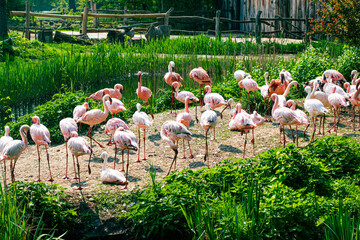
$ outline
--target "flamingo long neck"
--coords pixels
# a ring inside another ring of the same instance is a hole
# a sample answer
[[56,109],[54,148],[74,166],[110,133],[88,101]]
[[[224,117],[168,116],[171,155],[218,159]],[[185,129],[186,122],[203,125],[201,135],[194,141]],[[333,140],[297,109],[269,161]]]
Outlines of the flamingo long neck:
[[177,99],[178,95],[180,84],[177,84],[176,86],[175,99],[176,97]]
[[168,143],[173,150],[177,149],[177,147],[175,143],[168,137],[167,137],[164,129],[162,127],[161,132],[161,137],[164,141],[168,142]]
[[108,116],[108,112],[109,112],[107,104],[106,103],[105,104],[106,100],[105,98],[103,101],[104,110],[104,114],[107,116]]
[[105,155],[104,160],[102,167],[102,171],[105,171],[106,169],[107,162],[108,158],[107,155]]
[[170,74],[171,77],[172,74],[173,73],[171,64],[168,65],[168,70]]
[[318,85],[317,84],[316,82],[315,85],[311,91],[310,90],[306,98],[308,100],[312,97],[314,96],[316,90]]
[[265,84],[268,86],[269,85],[268,82],[269,75],[266,75],[265,78]]
[[206,90],[206,94],[210,94],[211,93],[211,89],[210,86],[207,86],[205,90]]
[[292,86],[298,83],[296,81],[292,81],[291,84],[290,82],[286,89],[284,94],[283,95],[286,99],[287,94],[288,94],[291,87]]
[[272,115],[273,115],[275,110],[277,109],[279,104],[278,103],[278,97],[279,96],[275,95],[275,100],[272,110]]
[[185,112],[188,113],[189,113],[189,98],[188,96],[185,100]]
[[4,136],[9,136],[10,130],[11,129],[7,126],[5,126],[5,132]]
[[141,75],[139,76],[138,85],[138,94],[141,94],[141,92],[142,88],[141,90],[142,84]]
[[23,126],[20,128],[20,133],[22,141],[25,143],[25,148],[28,144],[28,142],[26,134],[24,132],[25,127],[28,131],[29,129],[29,127]]

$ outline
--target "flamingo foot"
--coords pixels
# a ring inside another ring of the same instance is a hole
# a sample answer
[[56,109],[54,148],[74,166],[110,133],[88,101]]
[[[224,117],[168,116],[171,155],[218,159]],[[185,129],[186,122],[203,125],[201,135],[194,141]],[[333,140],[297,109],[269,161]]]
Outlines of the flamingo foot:
[[121,172],[125,172],[125,170],[123,169],[120,170]]
[[148,158],[144,157],[144,158],[140,160],[148,160]]
[[128,189],[127,184],[123,189],[122,187],[123,190]]
[[74,177],[71,179],[79,179],[79,177]]
[[191,154],[188,158],[194,158],[194,155]]
[[183,156],[182,159],[186,159],[186,156]]
[[35,181],[37,182],[41,182],[43,180],[39,179],[37,180]]
[[55,179],[51,178],[46,181],[48,181],[53,182],[54,180]]
[[106,145],[110,146],[114,144],[113,143],[109,141]]
[[142,162],[140,160],[136,160],[135,162]]
[[79,187],[75,187],[72,189],[77,190],[82,190],[83,189],[80,185]]
[[67,175],[63,177],[61,178],[63,179],[70,179]]

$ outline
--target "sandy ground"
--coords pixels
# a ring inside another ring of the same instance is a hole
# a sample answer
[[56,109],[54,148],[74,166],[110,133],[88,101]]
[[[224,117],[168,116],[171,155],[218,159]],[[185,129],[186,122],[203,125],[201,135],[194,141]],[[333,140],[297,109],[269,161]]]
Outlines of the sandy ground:
[[[210,140],[213,135],[212,130],[209,139],[209,162],[204,163],[205,141],[204,132],[199,124],[193,121],[190,126],[193,138],[191,145],[193,153],[195,157],[192,159],[182,159],[183,155],[183,145],[179,142],[179,153],[177,161],[177,170],[188,168],[196,169],[205,168],[209,163],[211,168],[218,162],[227,158],[243,158],[243,152],[245,135],[241,136],[240,132],[233,132],[228,129],[228,124],[230,120],[229,110],[225,110],[223,119],[218,118],[218,123],[216,129],[216,140]],[[174,153],[166,142],[162,141],[160,135],[160,129],[162,124],[167,120],[175,119],[175,117],[167,113],[156,114],[152,127],[147,130],[146,135],[146,154],[148,160],[137,162],[137,152],[130,152],[129,181],[129,190],[141,188],[150,183],[149,168],[151,164],[156,166],[157,170],[157,178],[162,179],[166,174],[170,166]],[[93,142],[93,149],[94,153],[91,159],[91,167],[92,173],[89,175],[87,166],[89,157],[85,156],[79,157],[81,172],[81,184],[84,188],[81,193],[86,194],[92,193],[97,189],[107,188],[116,190],[121,187],[117,185],[103,184],[100,179],[100,175],[102,170],[102,160],[99,155],[104,151],[109,153],[108,168],[113,167],[114,155],[114,146],[106,146],[109,137],[104,132],[104,125],[102,125],[100,131],[95,133],[95,138],[106,147],[103,149]],[[65,148],[65,144],[53,145],[49,148],[50,161],[52,173],[56,183],[66,188],[69,193],[78,191],[73,189],[79,183],[74,179],[64,180],[66,155]],[[35,145],[29,145],[16,164],[15,175],[17,181],[33,181],[37,180],[38,174],[38,159]],[[278,123],[266,122],[255,130],[255,153],[258,154],[271,148],[282,146],[278,141],[279,137]],[[349,118],[349,114],[343,114],[337,136],[346,135],[360,139],[359,123],[357,123],[356,131],[352,131],[352,123],[348,122]],[[41,179],[49,183],[46,179],[49,179],[49,173],[44,146],[40,146],[41,160]],[[309,137],[312,127],[309,128],[306,140],[302,138],[304,126],[301,126],[299,132],[299,147],[309,144]],[[248,134],[248,143],[246,149],[245,157],[252,157],[251,134]],[[331,113],[327,118],[325,129],[326,131],[332,125],[333,117]],[[116,163],[116,168],[121,170],[121,153],[118,152]],[[69,158],[69,176],[74,176],[71,155]],[[130,119],[128,124],[131,130],[137,134],[137,128]],[[291,140],[290,129],[286,128],[286,140],[288,144]],[[191,108],[190,111],[194,119],[195,108]],[[141,142],[141,159],[143,156],[143,142]],[[186,156],[190,155],[186,145]],[[46,120],[42,118],[42,123],[46,125]],[[10,175],[8,172],[8,182]],[[346,109],[349,113],[350,108]],[[3,181],[3,175],[0,180]],[[334,136],[334,133],[329,134]]]

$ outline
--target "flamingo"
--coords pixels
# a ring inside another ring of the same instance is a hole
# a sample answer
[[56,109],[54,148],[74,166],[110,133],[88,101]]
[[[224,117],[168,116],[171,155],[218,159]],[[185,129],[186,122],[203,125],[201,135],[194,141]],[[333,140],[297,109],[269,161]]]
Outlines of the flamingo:
[[[89,110],[89,105],[86,101],[83,105],[79,105],[74,108],[73,113],[73,118],[77,123],[77,120],[83,116],[86,112],[87,111]],[[81,122],[80,122],[78,131],[80,135],[80,132]]]
[[271,97],[273,93],[277,93],[275,94],[280,95],[284,93],[288,85],[293,79],[290,73],[284,69],[283,68],[279,75],[280,77],[280,79],[272,79],[269,85],[269,92],[268,96],[270,96]]
[[[71,136],[71,132],[76,131],[78,131],[76,122],[75,121],[73,118],[65,118],[60,121],[59,124],[62,135],[63,133],[65,143],[66,153],[66,173],[63,179],[69,179],[68,175],[67,177],[68,167],[68,149],[67,147],[68,141]],[[73,161],[75,176],[74,180],[75,179],[77,179],[76,173],[75,162],[76,161]]]
[[322,76],[323,80],[323,83],[329,82],[331,83],[335,83],[340,80],[344,80],[346,81],[345,77],[338,71],[333,69],[329,69],[331,70],[325,70]]
[[309,81],[306,81],[303,85],[304,89],[307,85],[308,86],[312,89],[311,90],[315,87],[315,83],[318,83],[318,85],[321,84],[322,78],[323,77],[320,76],[316,77],[316,78]]
[[178,146],[174,143],[182,139],[184,139],[190,141],[192,140],[191,133],[186,127],[185,125],[179,122],[170,120],[169,121],[165,121],[161,128],[161,132],[160,133],[162,140],[166,141],[170,146],[170,148],[174,151],[175,155],[171,164],[168,173],[165,175],[168,176],[171,170],[173,164],[175,161],[175,170],[176,168],[176,160],[178,152]]
[[[90,127],[87,133],[87,135],[90,139],[90,140],[94,140],[101,148],[105,147],[102,145],[94,139],[93,139],[92,134],[92,130],[93,126],[101,123],[106,120],[107,117],[109,112],[108,107],[105,102],[109,100],[111,105],[112,101],[111,97],[107,94],[103,96],[103,100],[104,112],[99,109],[93,109],[89,111],[88,111],[81,117],[76,121],[79,122],[89,125]],[[90,144],[92,144],[91,141]]]
[[[239,82],[246,78],[247,76],[251,76],[249,74],[242,70],[238,70],[234,72],[234,77],[237,81],[239,85],[239,83]],[[239,98],[241,99],[241,87],[239,86],[239,90],[240,94]]]
[[[8,143],[12,141],[13,141],[13,139],[10,135],[9,137],[10,130],[9,126],[5,126],[5,134],[0,139],[0,155],[3,151],[3,150]],[[6,163],[4,160],[4,185],[7,186],[6,181]],[[10,162],[10,169],[12,169],[12,159]]]
[[229,107],[230,108],[229,112],[231,117],[233,116],[233,113],[236,113],[236,108],[232,108],[232,105],[234,101],[231,97],[228,101]]
[[220,94],[216,93],[211,93],[211,86],[207,85],[204,89],[205,89],[206,93],[204,97],[204,102],[205,104],[209,104],[210,108],[213,110],[224,105],[226,105],[226,107],[221,111],[220,116],[222,119],[222,113],[229,105],[228,103]]
[[[26,148],[28,144],[27,135],[27,134],[30,130],[30,127],[27,125],[22,125],[20,128],[20,135],[22,140],[14,140],[7,143],[2,152],[0,158],[0,163],[1,161],[10,160],[14,160],[14,164],[12,165],[10,170],[11,172],[11,176],[12,182],[15,182],[15,178],[14,171],[16,163],[21,154]],[[5,183],[5,187],[6,185],[6,179],[4,179]]]
[[[203,112],[200,123],[202,127],[205,131],[205,137],[206,141],[205,146],[205,153],[204,160],[205,162],[208,158],[208,147],[207,138],[208,132],[210,129],[214,129],[214,135],[213,139],[215,140],[215,128],[217,124],[217,114],[212,110],[211,109],[209,104],[207,102],[205,106],[206,110],[206,111]],[[210,162],[208,165],[208,168],[210,168]]]
[[[178,115],[177,116],[176,121],[181,123],[185,125],[189,131],[189,125],[191,121],[192,118],[190,113],[189,112],[189,106],[188,106],[190,101],[190,97],[188,96],[186,96],[185,101],[185,112],[183,112]],[[189,158],[194,158],[194,157],[191,150],[190,146],[190,142],[188,140],[189,151],[190,149],[190,154]],[[184,154],[183,159],[186,159],[185,152],[185,146],[184,142],[185,140],[183,138],[183,144]]]
[[275,100],[275,102],[272,109],[272,116],[276,121],[280,123],[280,141],[278,142],[281,142],[281,133],[283,130],[283,142],[285,148],[285,135],[284,126],[287,125],[294,125],[299,122],[301,122],[301,118],[300,120],[296,114],[295,114],[293,110],[284,106],[280,106],[279,103],[279,98],[278,96],[275,92],[271,97],[274,102]]
[[40,124],[40,120],[38,116],[34,116],[32,119],[33,123],[30,128],[30,134],[37,147],[38,158],[39,166],[39,177],[37,181],[41,182],[40,175],[40,158],[39,145],[44,145],[45,147],[48,165],[50,174],[50,179],[47,181],[55,181],[52,177],[50,163],[49,158],[49,154],[47,148],[50,144],[51,143],[50,139],[50,135],[49,131],[44,125]]
[[[181,101],[179,102],[185,103],[186,96],[187,97],[189,97],[189,103],[194,103],[199,102],[199,99],[191,92],[187,91],[183,91],[179,92],[180,83],[178,82],[174,82],[172,85],[173,88],[176,89],[175,95],[175,99]],[[195,104],[196,108],[196,113],[195,111],[196,120],[198,123],[197,112],[197,107]]]
[[[163,78],[166,83],[171,87],[172,95],[171,109],[170,114],[172,114],[172,109],[174,101],[174,94],[173,83],[176,82],[181,86],[182,86],[181,81],[182,81],[182,77],[177,73],[175,73],[174,66],[175,68],[175,63],[172,61],[170,61],[168,67],[168,71]],[[175,115],[176,113],[176,101],[175,103]]]
[[294,85],[296,85],[297,89],[298,92],[299,90],[299,85],[297,81],[293,81],[289,83],[286,88],[285,92],[282,94],[277,94],[279,99],[279,107],[287,106],[286,105],[286,98],[289,92],[291,87]]
[[103,92],[106,90],[107,90],[109,95],[111,98],[115,98],[119,100],[122,98],[123,88],[124,87],[120,84],[115,84],[114,89],[108,88],[102,89],[98,91],[93,94],[91,94],[87,99],[86,97],[86,101],[88,101],[88,99],[93,99],[99,101],[101,101],[103,97],[106,93]]
[[112,115],[112,118],[114,113],[115,117],[116,119],[116,114],[120,112],[124,111],[127,109],[123,106],[125,105],[120,101],[122,100],[114,99],[112,98],[111,104],[110,101],[106,101],[105,103],[107,106]]
[[[327,131],[330,132],[334,128],[337,136],[337,126],[340,121],[339,111],[339,107],[340,108],[344,106],[345,107],[349,106],[349,104],[346,100],[344,96],[338,93],[336,93],[336,87],[333,87],[332,95],[331,93],[328,97],[328,99],[333,108],[334,114],[334,125]],[[336,117],[336,113],[338,117],[337,122],[335,119]]]
[[[351,103],[352,103],[353,107],[352,108],[353,124],[353,130],[355,130],[355,108],[356,106],[360,106],[360,82],[359,80],[356,86],[356,91],[350,94],[349,98]],[[360,121],[360,114],[359,116],[359,123]]]
[[260,90],[260,89],[257,83],[252,78],[251,80],[251,76],[247,76],[245,79],[241,80],[238,84],[240,88],[245,88],[248,92],[249,109],[249,113],[250,111],[250,94],[249,92],[251,91],[253,92],[255,105],[256,105],[255,91]]
[[89,159],[88,168],[89,174],[91,174],[90,161],[92,153],[93,152],[89,143],[83,137],[79,137],[76,131],[72,131],[71,133],[71,137],[68,141],[68,147],[74,159],[74,155],[75,157],[77,162],[78,176],[78,187],[74,189],[81,190],[82,188],[80,182],[80,167],[78,159],[79,156],[86,155],[90,155]]
[[[313,123],[314,127],[312,137],[310,141],[311,142],[313,141],[315,132],[316,130],[316,116],[321,115],[325,116],[325,115],[328,111],[325,107],[323,103],[318,99],[313,97],[317,88],[318,84],[316,83],[312,91],[310,91],[310,87],[308,85],[305,89],[305,90],[308,94],[305,100],[304,105],[305,110],[309,113]],[[304,132],[304,136],[307,129],[310,124],[309,122]],[[321,128],[321,117],[320,120],[320,127],[318,128]],[[324,118],[323,125],[325,120]]]
[[[141,112],[141,107],[140,103],[138,103],[136,104],[137,110],[133,115],[132,117],[133,121],[138,127],[139,142],[138,143],[140,149],[140,130],[143,129],[144,133],[143,141],[144,143],[144,158],[141,160],[147,160],[146,156],[145,155],[145,140],[146,128],[152,126],[152,122],[150,120],[148,116],[145,112]],[[138,158],[137,162],[140,162],[140,150],[138,153]]]
[[[147,106],[148,100],[149,98],[153,99],[152,97],[152,93],[150,89],[146,87],[142,86],[141,78],[142,74],[142,73],[140,70],[138,73],[138,88],[136,89],[136,93],[140,99],[141,99],[145,101],[145,105]],[[151,106],[151,116],[153,120],[154,118],[152,111],[152,103]],[[145,114],[146,112],[146,106],[145,108]]]
[[117,128],[122,127],[126,130],[129,130],[129,128],[126,123],[122,120],[118,118],[112,118],[108,120],[105,126],[105,131],[107,135],[110,135],[110,138],[108,143],[106,144],[108,145],[112,145],[111,139],[112,135],[113,137]]
[[125,184],[126,180],[123,174],[117,170],[112,169],[108,169],[106,168],[108,156],[107,152],[103,152],[101,155],[101,157],[103,160],[103,162],[101,176],[100,176],[103,183],[120,184]]
[[200,98],[200,107],[202,107],[202,102],[204,97],[204,93],[202,89],[202,85],[207,85],[211,86],[212,82],[207,72],[201,67],[192,69],[189,74],[190,78],[191,78],[197,82],[199,83],[199,87],[201,95]]
[[[261,94],[264,99],[265,111],[265,116],[266,118],[266,114],[268,107],[266,102],[266,98],[268,97],[269,90],[269,86],[268,82],[269,78],[269,73],[267,72],[265,72],[264,77],[265,81],[265,85],[261,86],[260,89]],[[270,98],[268,98],[268,106],[270,102]],[[268,119],[267,119],[266,121],[272,121]]]
[[[135,134],[133,133],[129,130],[124,130],[124,128],[120,127],[115,131],[114,137],[115,147],[119,146],[121,150],[122,154],[122,163],[123,161],[122,167],[122,171],[124,171],[124,163],[123,156],[124,150],[127,150],[127,161],[126,170],[125,185],[124,189],[127,189],[127,184],[128,184],[127,180],[128,176],[129,158],[129,151],[132,150],[137,151],[138,149],[137,140]],[[115,154],[115,158],[116,160],[116,156]],[[116,150],[115,153],[116,155]]]
[[[295,122],[296,130],[296,145],[298,148],[298,126],[300,125],[304,125],[309,126],[310,123],[308,118],[306,114],[302,110],[298,109],[294,109],[296,108],[296,104],[293,100],[289,100],[286,102],[286,106],[287,106],[292,110],[293,110],[297,117],[300,121],[299,122]],[[291,133],[293,136],[293,133],[291,128],[290,126]],[[304,132],[304,136],[307,128],[307,127],[306,128]]]

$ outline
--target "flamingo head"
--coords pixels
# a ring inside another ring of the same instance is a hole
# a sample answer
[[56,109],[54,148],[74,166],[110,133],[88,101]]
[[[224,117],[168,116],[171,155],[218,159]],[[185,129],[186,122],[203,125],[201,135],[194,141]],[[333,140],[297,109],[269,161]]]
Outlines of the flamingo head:
[[100,156],[103,160],[104,162],[108,157],[108,155],[106,151],[102,152]]
[[281,83],[284,84],[285,78],[285,69],[283,69],[280,73],[280,75]]
[[176,64],[172,61],[169,62],[168,71],[170,72],[174,72],[175,70],[174,71],[175,65]]
[[109,100],[111,106],[112,102],[112,99],[109,94],[105,94],[103,97],[103,102],[106,102],[104,101]]
[[38,116],[34,116],[33,118],[32,116],[32,121],[36,124],[40,124],[40,118]]
[[264,73],[264,78],[267,80],[269,80],[269,73],[267,72]]
[[9,126],[5,126],[5,136],[9,136],[10,130]]
[[85,106],[87,112],[89,110],[89,106],[88,102],[85,102],[83,105],[84,108]]
[[310,86],[306,86],[304,90],[305,90],[306,93],[309,93],[311,91],[311,87]]
[[141,110],[141,104],[139,103],[137,103],[136,106],[138,112],[142,111]]
[[123,85],[121,84],[117,84],[114,86],[114,89],[120,90],[119,91],[122,95],[123,91]]
[[348,93],[350,89],[349,90],[350,84],[349,82],[345,82],[344,85],[344,87],[347,91]]
[[78,133],[76,131],[72,131],[70,137],[78,137]]
[[211,86],[207,85],[204,87],[204,90],[208,93],[212,92],[211,91]]
[[297,81],[293,81],[295,82],[297,91],[301,90],[300,89],[299,85]]
[[175,90],[179,85],[180,87],[180,83],[176,81],[174,82],[173,82],[171,86],[173,91],[175,91]]
[[142,73],[140,70],[138,73],[138,80],[140,83],[141,79]]
[[356,70],[352,70],[351,74],[351,78],[354,79],[356,79],[358,75],[358,71]]

